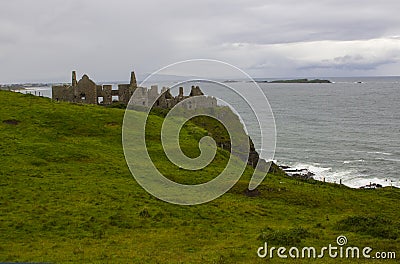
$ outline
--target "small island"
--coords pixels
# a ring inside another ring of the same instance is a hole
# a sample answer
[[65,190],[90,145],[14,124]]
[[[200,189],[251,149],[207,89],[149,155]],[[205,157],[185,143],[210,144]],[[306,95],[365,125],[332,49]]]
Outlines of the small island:
[[333,83],[329,80],[317,79],[308,80],[310,79],[292,79],[290,80],[283,80],[265,81],[258,81],[256,82],[263,83]]

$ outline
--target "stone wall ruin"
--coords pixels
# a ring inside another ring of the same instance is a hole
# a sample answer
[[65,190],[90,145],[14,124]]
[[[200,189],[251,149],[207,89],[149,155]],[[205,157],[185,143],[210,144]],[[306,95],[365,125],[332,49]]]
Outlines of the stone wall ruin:
[[[76,72],[73,70],[71,85],[56,85],[52,86],[52,99],[56,101],[63,101],[77,103],[105,105],[110,105],[113,103],[121,103],[127,106],[131,99],[134,105],[149,107],[149,103],[154,102],[154,107],[165,108],[171,108],[182,101],[182,107],[189,109],[217,107],[217,100],[213,97],[205,96],[198,86],[192,86],[190,94],[186,97],[183,92],[183,87],[179,87],[179,94],[174,97],[170,92],[170,88],[163,87],[160,95],[158,91],[158,86],[154,85],[149,89],[142,87],[138,87],[134,71],[132,72],[129,84],[118,84],[118,90],[113,90],[111,85],[98,85],[85,74],[78,82],[76,78]],[[131,98],[135,91],[138,91],[132,99]],[[192,97],[196,97],[196,99],[191,99]]]

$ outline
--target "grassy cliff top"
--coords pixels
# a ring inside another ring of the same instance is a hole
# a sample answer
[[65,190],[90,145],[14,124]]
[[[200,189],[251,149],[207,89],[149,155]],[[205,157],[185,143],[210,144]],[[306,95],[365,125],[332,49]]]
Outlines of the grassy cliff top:
[[[280,175],[269,174],[259,188],[260,196],[250,198],[245,194],[252,168],[248,168],[239,182],[225,195],[207,204],[192,206],[170,205],[151,196],[136,183],[125,162],[121,141],[121,129],[124,111],[96,106],[53,102],[49,99],[9,92],[0,91],[0,156],[1,160],[0,173],[0,262],[107,263],[265,263],[265,259],[258,259],[256,251],[266,240],[272,246],[308,246],[321,247],[336,243],[336,236],[346,235],[350,245],[361,247],[368,246],[380,251],[395,251],[400,255],[400,214],[399,210],[400,194],[399,189],[360,190],[350,189],[344,186],[313,181],[303,181]],[[205,182],[214,174],[222,170],[228,158],[228,153],[220,148],[212,166],[196,174],[174,168],[163,155],[156,129],[162,126],[163,117],[154,115],[150,117],[151,127],[148,138],[152,157],[156,165],[174,180],[190,183]],[[205,129],[189,123],[181,133],[182,148],[188,152],[197,150],[198,138],[207,133]],[[308,259],[296,260],[280,260],[284,263],[309,263]],[[339,261],[325,257],[320,263],[335,263]],[[381,263],[376,260],[371,260],[367,263]],[[271,262],[280,262],[276,257]],[[342,259],[342,263],[353,263]]]

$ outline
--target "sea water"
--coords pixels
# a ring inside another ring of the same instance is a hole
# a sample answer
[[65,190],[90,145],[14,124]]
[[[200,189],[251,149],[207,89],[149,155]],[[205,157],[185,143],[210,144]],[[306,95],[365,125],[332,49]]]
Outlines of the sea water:
[[329,84],[279,84],[261,83],[260,87],[265,92],[270,103],[274,114],[277,128],[277,145],[275,157],[278,163],[300,168],[306,168],[315,174],[315,178],[320,180],[324,178],[331,182],[338,182],[342,180],[343,184],[353,187],[359,187],[371,183],[377,183],[387,186],[400,186],[400,78],[344,78],[340,79],[330,78],[335,83]]

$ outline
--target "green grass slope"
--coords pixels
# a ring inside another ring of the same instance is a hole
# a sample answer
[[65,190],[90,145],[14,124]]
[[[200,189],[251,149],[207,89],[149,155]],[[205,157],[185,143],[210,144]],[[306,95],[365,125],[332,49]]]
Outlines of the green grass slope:
[[[226,194],[207,204],[192,206],[170,205],[151,196],[136,183],[125,162],[121,141],[121,129],[124,110],[94,106],[52,102],[48,99],[8,92],[0,91],[0,262],[95,263],[334,263],[356,263],[362,260],[331,259],[326,255],[324,259],[261,259],[257,257],[257,249],[266,241],[272,246],[300,247],[311,246],[318,248],[331,244],[336,246],[336,236],[346,235],[350,246],[370,246],[376,251],[400,253],[400,214],[399,210],[400,190],[386,188],[379,190],[354,190],[342,186],[311,181],[301,181],[281,175],[268,175],[259,188],[260,196],[248,197],[244,193],[253,169],[248,168],[239,182]],[[197,173],[180,170],[168,162],[161,149],[157,130],[161,125],[164,118],[152,115],[149,121],[152,125],[148,132],[150,154],[156,165],[172,179],[186,183],[197,183],[207,181],[222,170],[229,156],[226,151],[219,149],[212,165]],[[181,133],[181,146],[189,156],[196,156],[198,139],[208,131],[189,123]],[[364,263],[382,263],[378,260],[370,259]],[[396,263],[396,260],[388,260],[383,263]]]

